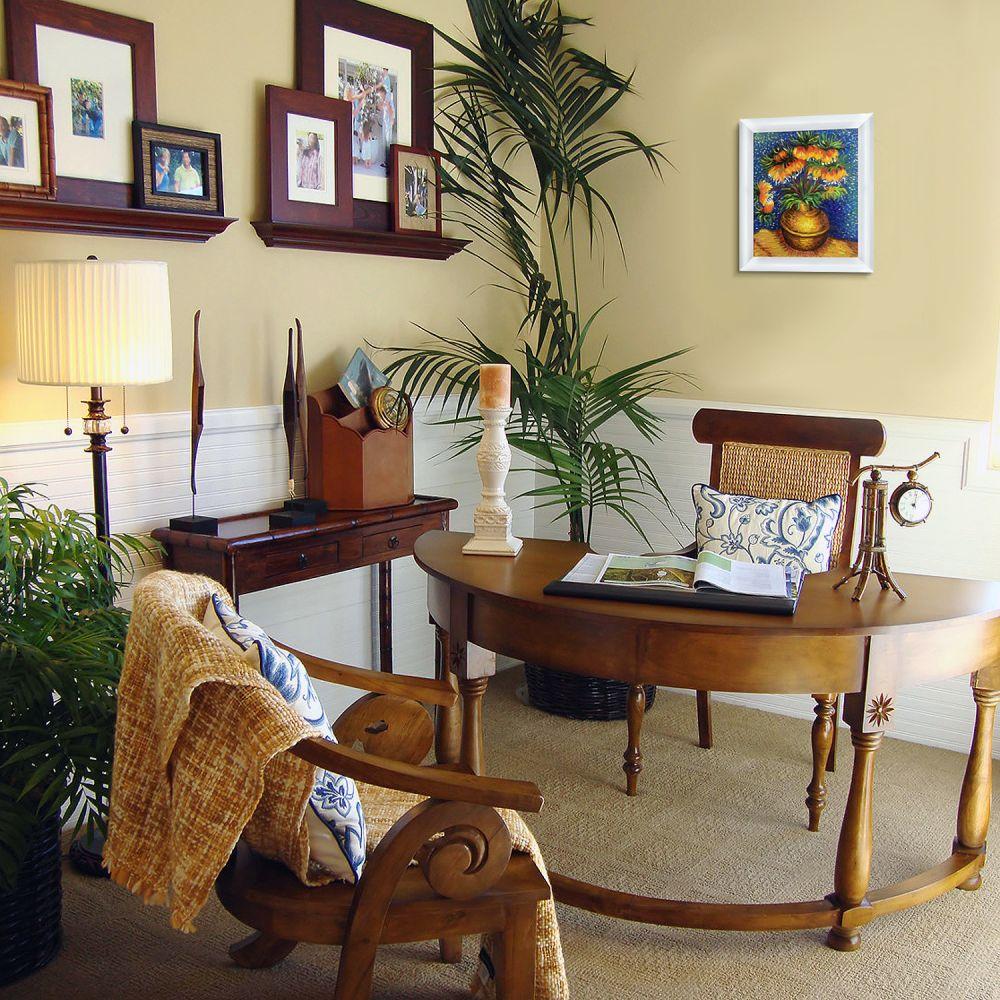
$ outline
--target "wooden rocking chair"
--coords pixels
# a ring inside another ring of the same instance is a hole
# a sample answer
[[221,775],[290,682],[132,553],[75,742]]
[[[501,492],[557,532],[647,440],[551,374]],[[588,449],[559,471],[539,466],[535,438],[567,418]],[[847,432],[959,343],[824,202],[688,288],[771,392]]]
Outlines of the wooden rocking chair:
[[[857,489],[853,484],[863,456],[879,456],[885,445],[884,425],[875,419],[826,417],[704,408],[695,413],[692,428],[695,440],[712,446],[709,486],[722,492],[771,499],[787,498],[813,500],[836,492],[844,501],[831,552],[830,569],[849,567],[856,511]],[[812,729],[813,777],[808,789],[809,829],[816,831],[827,798],[823,772],[835,770],[837,725],[840,703],[840,693],[814,693],[816,718]],[[713,744],[711,691],[697,691],[699,746],[709,750]],[[629,749],[638,751],[638,736],[642,720],[641,711],[632,712],[632,704],[642,705],[632,688],[629,699]],[[694,556],[698,548],[694,543],[680,554]],[[630,781],[629,793],[636,793]]]
[[455,706],[458,696],[449,682],[362,670],[293,650],[312,677],[372,692],[345,710],[333,726],[338,745],[316,737],[299,742],[290,752],[316,765],[370,784],[428,797],[401,817],[370,854],[358,885],[334,883],[321,887],[306,887],[283,866],[256,855],[242,840],[215,884],[218,897],[226,909],[255,932],[229,949],[234,962],[246,968],[268,968],[287,956],[301,941],[342,946],[334,999],[361,1000],[370,996],[377,945],[439,939],[442,962],[460,962],[463,935],[499,932],[502,943],[495,958],[498,997],[514,1000],[532,997],[534,988],[536,915],[539,901],[550,897],[550,887],[529,855],[512,853],[510,833],[497,807],[538,813],[544,801],[534,783],[482,777],[436,766],[420,766],[434,741],[434,727],[422,702],[446,709]]

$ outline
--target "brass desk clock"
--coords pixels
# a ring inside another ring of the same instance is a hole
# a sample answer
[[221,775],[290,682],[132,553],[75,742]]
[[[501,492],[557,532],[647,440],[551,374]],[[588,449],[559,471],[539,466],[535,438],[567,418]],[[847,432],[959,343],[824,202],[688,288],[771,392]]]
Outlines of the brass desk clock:
[[[933,505],[933,500],[927,487],[916,480],[917,471],[941,456],[937,451],[921,462],[910,466],[890,465],[869,465],[860,469],[853,482],[857,482],[865,472],[871,475],[863,482],[862,518],[861,535],[857,557],[850,573],[837,583],[833,589],[838,589],[854,577],[859,577],[852,596],[853,601],[861,601],[870,577],[874,574],[884,591],[890,589],[902,600],[906,595],[895,581],[889,569],[885,554],[885,528],[887,507],[896,522],[905,528],[926,522]],[[882,476],[882,472],[904,472],[908,475],[889,496],[887,483]]]

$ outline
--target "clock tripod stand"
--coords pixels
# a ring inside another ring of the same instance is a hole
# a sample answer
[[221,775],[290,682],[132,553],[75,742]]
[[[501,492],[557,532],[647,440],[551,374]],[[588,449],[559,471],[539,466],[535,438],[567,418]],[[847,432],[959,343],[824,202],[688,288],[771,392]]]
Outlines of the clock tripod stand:
[[[935,451],[930,457],[913,465],[869,465],[860,469],[853,482],[857,482],[866,472],[870,473],[863,484],[861,535],[857,557],[849,574],[835,584],[834,589],[838,589],[854,577],[858,578],[851,601],[860,601],[872,575],[877,578],[882,590],[891,590],[903,601],[907,597],[892,575],[886,559],[885,530],[887,511],[891,502],[893,518],[902,526],[913,526],[926,520],[932,502],[928,489],[916,480],[917,471],[941,456]],[[890,501],[887,482],[881,475],[885,472],[907,472],[907,479],[895,489]],[[923,499],[923,508],[906,501],[907,496]],[[925,509],[922,517],[903,511],[903,504],[910,510]]]

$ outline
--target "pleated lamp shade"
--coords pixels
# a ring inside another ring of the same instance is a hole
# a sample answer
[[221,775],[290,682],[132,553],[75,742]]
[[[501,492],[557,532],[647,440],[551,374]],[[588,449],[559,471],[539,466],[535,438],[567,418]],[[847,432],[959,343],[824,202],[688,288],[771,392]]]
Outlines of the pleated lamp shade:
[[67,386],[136,385],[166,382],[172,378],[171,329],[167,263],[150,261],[29,261],[15,265],[15,292],[18,352],[18,378],[22,383]]

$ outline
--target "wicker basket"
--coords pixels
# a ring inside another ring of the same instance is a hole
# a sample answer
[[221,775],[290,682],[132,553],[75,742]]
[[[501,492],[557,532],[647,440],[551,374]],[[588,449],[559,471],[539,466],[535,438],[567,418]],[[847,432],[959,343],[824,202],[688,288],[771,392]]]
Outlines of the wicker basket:
[[[627,697],[630,685],[624,682],[564,672],[526,663],[525,667],[529,704],[551,714],[579,720],[608,721],[625,719],[627,712]],[[655,701],[656,689],[655,685],[645,685],[647,712]]]
[[11,892],[0,894],[0,985],[8,984],[44,966],[56,956],[61,942],[61,861],[59,817],[54,817],[37,828],[15,887]]

